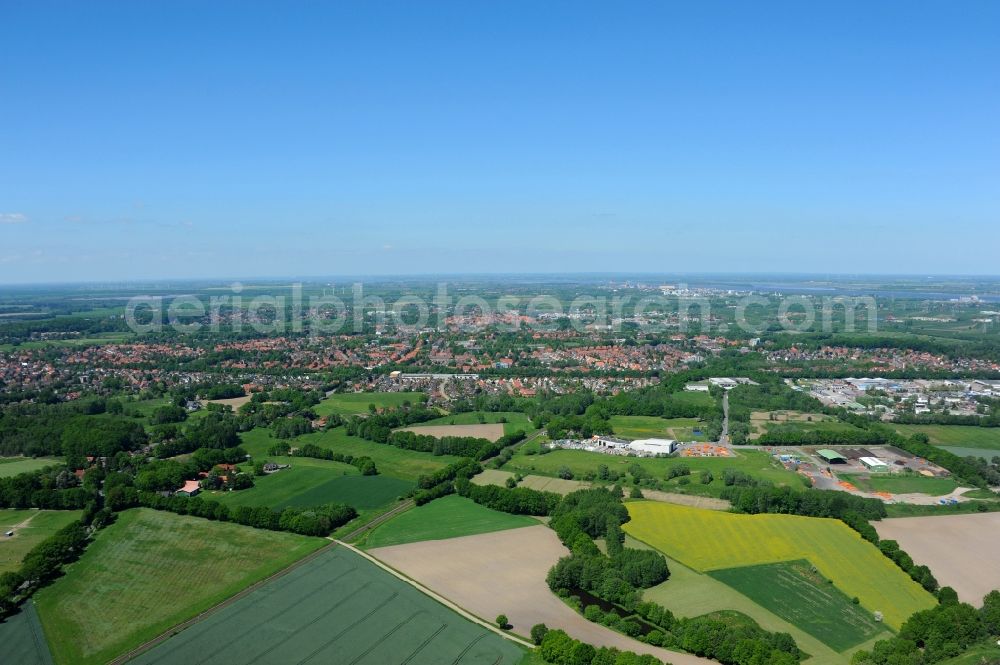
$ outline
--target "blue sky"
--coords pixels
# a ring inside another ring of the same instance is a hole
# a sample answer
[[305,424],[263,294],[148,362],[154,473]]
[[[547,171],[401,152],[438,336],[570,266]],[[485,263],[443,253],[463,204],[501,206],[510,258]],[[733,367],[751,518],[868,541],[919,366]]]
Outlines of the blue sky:
[[1000,273],[995,251],[1000,241],[1000,2],[378,2],[64,2],[0,0],[0,283],[154,278],[477,272],[743,272]]

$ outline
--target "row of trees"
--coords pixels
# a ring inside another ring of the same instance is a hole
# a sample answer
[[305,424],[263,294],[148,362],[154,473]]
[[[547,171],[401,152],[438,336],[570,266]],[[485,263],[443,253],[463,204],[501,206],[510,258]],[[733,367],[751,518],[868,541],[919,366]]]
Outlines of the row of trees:
[[[642,601],[642,589],[662,583],[670,574],[663,554],[650,550],[624,548],[621,524],[628,520],[628,514],[617,493],[601,488],[574,492],[566,496],[553,512],[550,525],[571,551],[571,555],[560,559],[548,573],[547,583],[558,595],[569,596],[580,590],[612,604],[614,608],[606,612],[594,604],[583,608],[585,617],[653,645],[679,649],[718,660],[725,665],[794,665],[802,656],[790,635],[768,632],[753,624],[735,624],[705,617],[693,619],[676,619],[670,611],[655,603]],[[604,537],[607,554],[600,552],[593,539]],[[639,619],[629,619],[628,615],[637,615]]]
[[100,499],[96,496],[86,507],[80,520],[64,527],[31,549],[24,557],[18,569],[0,574],[0,620],[17,610],[18,605],[40,588],[48,584],[62,574],[64,566],[78,559],[84,550],[93,533],[114,521],[114,516],[110,511],[100,506]]
[[315,444],[306,444],[292,451],[288,443],[279,443],[270,447],[269,454],[277,456],[286,455],[328,460],[353,465],[365,476],[378,475],[378,470],[373,459],[367,456],[355,456],[339,453],[327,448],[323,448]]
[[1000,592],[994,590],[984,597],[983,605],[979,610],[968,604],[959,602],[956,594],[946,587],[939,596],[941,602],[933,608],[915,613],[902,626],[897,636],[876,642],[870,650],[862,649],[854,654],[851,665],[931,665],[959,655],[989,637],[1000,635]]
[[121,488],[121,495],[115,502],[115,509],[120,510],[135,506],[142,506],[184,515],[191,515],[208,519],[235,523],[256,528],[278,531],[284,531],[313,536],[327,536],[335,529],[355,518],[357,514],[354,508],[344,504],[334,503],[308,508],[287,507],[279,512],[268,507],[230,506],[216,501],[193,497],[165,496],[150,492],[142,492],[130,487]]
[[460,495],[492,509],[513,514],[522,514],[540,516],[550,515],[562,498],[556,493],[534,490],[529,488],[519,487],[510,489],[492,485],[476,485],[465,479],[459,478],[454,481],[455,491]]
[[878,520],[886,516],[887,512],[883,502],[877,499],[870,499],[840,491],[812,489],[794,490],[789,487],[776,487],[767,483],[758,483],[752,486],[733,483],[722,490],[721,497],[730,501],[735,511],[748,514],[767,513],[777,513],[842,519],[845,515],[852,514],[860,515],[867,520]]
[[541,623],[532,628],[533,639],[539,646],[538,652],[546,663],[557,665],[663,665],[662,661],[649,654],[640,655],[630,651],[621,651],[615,648],[605,647],[596,648],[591,645],[575,639],[561,630],[549,630]]
[[33,472],[29,472],[6,478],[0,478],[0,508],[11,508],[20,509],[35,508],[61,510],[72,510],[81,509],[94,499],[95,493],[94,489],[81,486],[80,481],[63,466],[57,465]]

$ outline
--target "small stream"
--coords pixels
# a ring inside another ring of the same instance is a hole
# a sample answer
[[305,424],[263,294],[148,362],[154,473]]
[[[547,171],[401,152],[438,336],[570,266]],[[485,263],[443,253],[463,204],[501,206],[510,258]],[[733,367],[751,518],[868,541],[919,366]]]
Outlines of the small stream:
[[633,612],[630,612],[616,605],[594,595],[582,589],[572,589],[569,595],[579,597],[583,609],[590,605],[596,605],[605,613],[613,612],[623,619],[627,619],[632,622],[636,623],[640,628],[639,634],[644,636],[654,630],[663,630],[647,622]]

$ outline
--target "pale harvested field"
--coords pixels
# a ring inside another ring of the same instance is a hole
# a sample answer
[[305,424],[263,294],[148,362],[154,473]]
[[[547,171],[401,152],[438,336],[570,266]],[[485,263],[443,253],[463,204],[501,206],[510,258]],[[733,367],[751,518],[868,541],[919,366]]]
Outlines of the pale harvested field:
[[[547,491],[564,495],[577,490],[586,488],[592,485],[584,481],[571,480],[535,475],[526,475],[517,486],[542,491]],[[504,486],[508,478],[513,477],[514,473],[493,469],[486,469],[472,479],[473,484],[484,485],[495,485]]]
[[410,431],[418,434],[432,436],[438,438],[449,436],[458,437],[473,437],[486,439],[492,442],[504,436],[504,424],[498,423],[496,424],[488,424],[413,426],[399,429],[399,431]]
[[218,404],[231,407],[234,412],[238,412],[243,405],[249,403],[251,399],[251,395],[241,397],[213,400],[208,400],[207,403]]
[[534,475],[526,475],[518,486],[536,490],[553,492],[564,495],[577,490],[587,488],[592,485],[587,482]]
[[607,646],[651,654],[674,665],[718,665],[714,661],[650,646],[588,621],[574,611],[550,591],[545,581],[547,571],[559,558],[568,554],[553,532],[545,526],[533,526],[500,532],[372,549],[368,553],[470,612],[488,621],[502,613],[506,614],[515,633],[528,636],[532,625],[543,622],[550,628],[561,628],[572,636],[598,646]]
[[900,518],[888,519],[873,523],[880,538],[896,540],[905,551],[919,564],[928,565],[941,585],[953,587],[961,600],[980,607],[984,594],[1000,587],[1000,567],[994,564],[995,553],[1000,550],[1000,513],[977,514]]
[[698,508],[727,511],[731,508],[731,503],[724,499],[709,497],[687,495],[677,493],[643,489],[643,497],[650,500],[681,505]]
[[502,486],[506,483],[507,479],[513,477],[513,473],[497,469],[486,469],[471,479],[472,483],[478,485],[498,485]]

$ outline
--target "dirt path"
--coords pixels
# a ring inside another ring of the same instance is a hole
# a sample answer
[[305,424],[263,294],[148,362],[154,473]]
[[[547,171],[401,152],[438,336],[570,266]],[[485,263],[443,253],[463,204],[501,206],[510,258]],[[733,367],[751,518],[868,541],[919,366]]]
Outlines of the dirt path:
[[351,532],[342,538],[343,541],[353,541],[366,532],[371,530],[388,520],[415,506],[414,500],[407,500],[398,506],[386,512]]
[[533,624],[544,623],[549,627],[562,629],[572,636],[596,646],[605,646],[652,655],[674,665],[718,665],[714,661],[650,646],[587,620],[569,607],[550,590],[545,581],[547,570],[567,552],[551,529],[540,525],[487,534],[377,548],[368,553],[474,615],[490,617],[503,613],[507,615],[516,633],[527,634]]
[[11,526],[10,528],[15,530],[24,528],[28,527],[30,523],[40,512],[35,512],[25,520],[18,524]]

